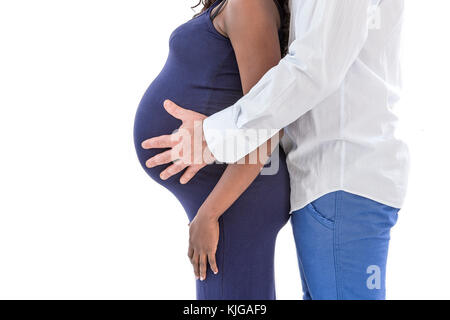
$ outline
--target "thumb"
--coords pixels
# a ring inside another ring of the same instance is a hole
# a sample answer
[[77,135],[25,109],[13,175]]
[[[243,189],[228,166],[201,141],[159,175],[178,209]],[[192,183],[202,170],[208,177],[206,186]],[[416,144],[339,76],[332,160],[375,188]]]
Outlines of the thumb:
[[165,100],[164,103],[164,107],[167,112],[175,118],[183,121],[184,120],[185,120],[190,110],[185,109],[179,106],[170,100]]

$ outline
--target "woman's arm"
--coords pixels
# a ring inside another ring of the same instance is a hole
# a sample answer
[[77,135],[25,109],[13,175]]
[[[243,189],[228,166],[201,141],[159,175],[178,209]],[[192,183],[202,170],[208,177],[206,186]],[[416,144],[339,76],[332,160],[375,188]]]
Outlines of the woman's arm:
[[[244,94],[248,93],[251,89],[267,71],[279,63],[281,55],[278,33],[280,18],[274,0],[229,0],[221,13],[214,21],[216,28],[231,40],[237,58]],[[219,236],[218,219],[245,191],[257,177],[275,147],[275,143],[269,141],[258,149],[237,164],[232,164],[228,166],[218,183],[200,208],[195,218],[190,225],[190,241],[188,254],[194,267],[194,272],[197,278],[205,280],[208,261],[214,273],[218,273],[215,257]]]

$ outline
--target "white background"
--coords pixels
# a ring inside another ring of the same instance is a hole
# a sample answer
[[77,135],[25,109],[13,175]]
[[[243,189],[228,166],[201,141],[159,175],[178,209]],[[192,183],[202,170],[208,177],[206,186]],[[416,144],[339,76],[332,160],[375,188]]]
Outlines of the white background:
[[[157,1],[153,0],[0,0],[0,298],[79,299],[195,299],[194,279],[187,256],[187,218],[174,197],[147,177],[136,160],[132,136],[134,113],[144,91],[161,69],[167,55],[169,35],[174,28],[191,17],[190,0]],[[449,286],[450,205],[448,190],[450,156],[449,151],[450,103],[448,81],[450,66],[448,39],[450,2],[445,0],[406,0],[407,7],[404,37],[404,96],[399,108],[403,124],[401,132],[411,147],[412,163],[409,194],[398,224],[393,231],[388,274],[388,299],[450,299]],[[279,299],[300,299],[301,289],[293,240],[289,224],[280,234],[277,246],[276,270]]]

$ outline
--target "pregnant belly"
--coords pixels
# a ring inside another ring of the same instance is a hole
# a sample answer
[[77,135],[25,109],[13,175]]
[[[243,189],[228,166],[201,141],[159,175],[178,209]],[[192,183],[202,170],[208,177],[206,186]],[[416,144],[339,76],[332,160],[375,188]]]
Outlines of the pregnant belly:
[[[226,165],[218,164],[213,164],[204,168],[186,185],[179,184],[179,180],[183,172],[164,181],[160,179],[160,173],[167,168],[170,164],[149,169],[145,166],[146,160],[168,149],[143,150],[141,143],[145,140],[156,136],[172,134],[182,123],[168,114],[163,107],[164,100],[170,99],[181,104],[187,103],[188,105],[201,106],[197,111],[204,114],[208,114],[207,109],[202,101],[196,102],[191,96],[187,96],[188,90],[179,90],[179,83],[176,90],[160,81],[156,81],[149,88],[141,101],[136,115],[134,127],[134,138],[137,155],[142,166],[150,177],[173,193],[178,199],[184,208],[190,220],[194,218],[198,209],[213,189],[226,169]],[[280,201],[280,192],[286,199],[289,193],[289,181],[284,153],[280,151],[279,166],[277,173],[269,176],[259,176],[236,204],[245,202],[250,204],[256,201],[269,204]],[[284,205],[284,200],[279,205]],[[229,102],[225,100],[224,104]]]
[[[178,101],[183,101],[182,93],[178,90],[178,92],[172,92],[170,96],[165,86],[158,82],[154,82],[149,88],[142,99],[140,103],[136,114],[134,126],[134,138],[135,146],[138,158],[142,166],[149,176],[158,183],[168,189],[179,199],[191,218],[218,181],[223,173],[226,167],[225,165],[217,164],[210,165],[202,170],[186,185],[180,185],[179,180],[183,172],[172,177],[167,180],[160,180],[160,173],[167,168],[170,164],[160,166],[153,168],[147,168],[145,164],[148,159],[169,149],[162,149],[144,150],[141,146],[142,142],[150,138],[162,135],[167,135],[172,133],[181,126],[181,121],[174,118],[166,112],[163,106],[163,102],[167,99]],[[195,102],[190,101],[193,106]]]

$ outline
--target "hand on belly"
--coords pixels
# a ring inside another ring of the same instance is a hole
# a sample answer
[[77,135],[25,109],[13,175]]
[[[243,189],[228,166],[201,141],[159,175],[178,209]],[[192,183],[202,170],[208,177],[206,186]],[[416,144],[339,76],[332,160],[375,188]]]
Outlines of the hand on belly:
[[142,147],[147,150],[153,149],[170,148],[170,149],[153,157],[146,162],[146,166],[150,168],[175,162],[160,174],[161,179],[165,180],[177,174],[186,169],[179,182],[186,185],[201,169],[215,160],[212,154],[209,150],[203,136],[203,122],[206,116],[196,112],[182,108],[167,99],[164,103],[164,107],[168,113],[177,119],[181,120],[182,124],[177,132],[170,135],[165,135],[151,138],[142,142]]

